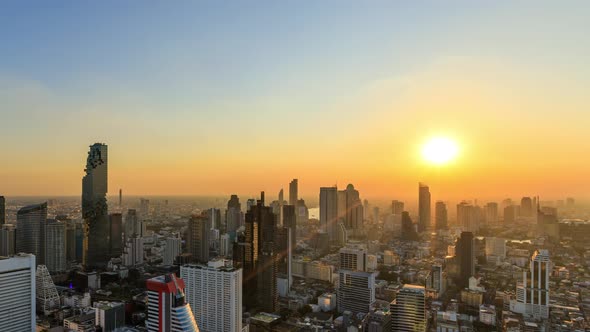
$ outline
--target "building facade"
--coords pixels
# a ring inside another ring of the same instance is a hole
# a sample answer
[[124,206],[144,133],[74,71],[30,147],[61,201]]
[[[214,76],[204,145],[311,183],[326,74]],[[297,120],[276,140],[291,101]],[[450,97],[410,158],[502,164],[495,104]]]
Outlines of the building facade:
[[200,264],[192,264],[181,266],[180,274],[186,285],[186,300],[190,304],[193,313],[198,325],[203,331],[218,332],[241,332],[242,326],[242,270],[227,266],[223,260],[211,261],[206,265]]

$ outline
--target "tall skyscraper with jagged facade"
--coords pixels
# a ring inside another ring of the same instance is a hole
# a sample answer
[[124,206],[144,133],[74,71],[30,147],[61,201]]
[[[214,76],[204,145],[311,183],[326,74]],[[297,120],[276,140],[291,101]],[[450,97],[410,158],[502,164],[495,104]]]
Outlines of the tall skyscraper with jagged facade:
[[85,171],[85,175],[82,180],[82,214],[85,224],[84,251],[83,263],[87,268],[100,267],[105,267],[110,258],[109,251],[109,241],[105,241],[109,236],[109,222],[107,201],[106,197],[108,190],[108,149],[106,144],[98,143],[91,145],[88,153]]

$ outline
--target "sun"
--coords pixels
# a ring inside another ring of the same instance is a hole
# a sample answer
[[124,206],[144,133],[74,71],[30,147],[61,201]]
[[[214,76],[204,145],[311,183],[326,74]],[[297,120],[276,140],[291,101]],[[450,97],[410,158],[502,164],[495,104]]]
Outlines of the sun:
[[423,147],[422,151],[422,155],[425,160],[429,162],[437,165],[441,165],[446,164],[455,159],[459,151],[458,145],[451,139],[444,137],[435,137],[430,139],[429,139]]

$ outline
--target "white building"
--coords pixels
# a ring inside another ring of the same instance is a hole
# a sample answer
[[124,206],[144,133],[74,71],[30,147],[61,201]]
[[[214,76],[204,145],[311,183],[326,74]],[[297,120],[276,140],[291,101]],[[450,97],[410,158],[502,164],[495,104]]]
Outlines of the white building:
[[143,264],[144,260],[144,251],[143,238],[138,236],[134,236],[129,238],[123,251],[122,258],[122,264],[126,266],[134,266],[138,265]]
[[242,328],[242,269],[236,269],[230,266],[226,266],[226,261],[222,260],[217,260],[208,262],[208,265],[196,264],[190,264],[182,266],[180,271],[181,277],[186,282],[186,298],[192,309],[196,320],[199,326],[203,331],[214,332],[240,332]]
[[549,300],[550,296],[549,285],[549,279],[552,269],[548,250],[541,249],[535,251],[530,260],[529,271],[523,271],[522,277],[522,281],[517,283],[516,296],[516,300],[510,301],[510,310],[514,312],[522,314],[527,317],[531,317],[537,319],[547,319],[549,316]]
[[231,257],[232,251],[232,244],[230,236],[231,235],[227,233],[220,236],[220,256],[227,257]]
[[496,324],[496,310],[494,305],[490,305],[482,304],[481,306],[480,304],[479,315],[479,321],[484,324],[489,325],[495,326]]
[[354,245],[350,244],[345,247],[340,249],[339,253],[340,263],[340,269],[343,269],[353,271],[367,271],[367,250],[364,246],[360,245]]
[[486,259],[489,263],[493,263],[498,264],[506,259],[506,240],[502,238],[486,237],[485,240],[485,249]]
[[190,306],[186,301],[185,294],[185,282],[172,273],[166,275],[155,277],[147,280],[146,284],[148,292],[148,299],[147,318],[145,324],[148,332],[158,332],[162,331],[177,332],[198,332],[199,330]]
[[166,246],[164,250],[163,265],[173,265],[176,258],[178,256],[181,254],[181,239],[176,232],[173,236],[166,239]]
[[36,331],[36,312],[35,261],[35,256],[28,254],[20,254],[10,258],[0,258],[0,326],[3,331]]

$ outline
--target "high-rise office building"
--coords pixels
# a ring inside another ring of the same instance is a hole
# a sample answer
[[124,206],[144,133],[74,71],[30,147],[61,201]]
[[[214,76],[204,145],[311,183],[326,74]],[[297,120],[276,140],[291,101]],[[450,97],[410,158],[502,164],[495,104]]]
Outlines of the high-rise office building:
[[210,231],[209,218],[205,215],[193,215],[189,220],[188,224],[187,239],[187,247],[188,251],[192,256],[193,261],[198,262],[205,263],[209,261],[209,251]]
[[128,237],[125,247],[123,248],[123,252],[121,256],[122,260],[122,264],[125,266],[135,266],[143,264],[144,260],[144,253],[143,238],[135,235],[129,238]]
[[367,257],[368,253],[366,247],[359,245],[350,245],[340,249],[339,252],[339,259],[340,269],[355,271],[367,271]]
[[356,314],[359,313],[369,313],[371,307],[375,302],[375,272],[356,271],[341,269],[339,271],[339,284],[337,294],[338,311],[340,312],[349,311]]
[[448,217],[447,208],[445,203],[441,201],[437,201],[435,204],[435,227],[437,230],[446,229],[448,228]]
[[549,279],[552,268],[548,250],[541,249],[535,251],[531,257],[528,271],[523,271],[522,277],[522,281],[517,283],[516,294],[516,300],[512,300],[510,304],[511,311],[523,314],[523,315],[537,319],[547,319],[549,315],[550,292],[549,285]]
[[459,270],[459,283],[458,283],[460,287],[467,287],[469,283],[469,278],[475,275],[475,246],[473,233],[469,232],[462,232],[459,239],[457,240],[455,249],[458,262]]
[[533,206],[533,202],[531,198],[532,197],[524,197],[521,199],[520,212],[521,216],[524,217],[533,217],[533,211],[534,213]]
[[296,206],[299,199],[298,196],[298,179],[294,179],[290,182],[289,187],[289,205],[291,205]]
[[495,202],[489,202],[485,205],[484,210],[485,221],[487,225],[489,225],[494,224],[498,222],[498,204]]
[[190,305],[186,302],[185,295],[185,283],[183,279],[177,277],[173,274],[167,274],[165,275],[156,277],[147,280],[148,300],[146,327],[148,332],[198,332],[199,330]]
[[443,266],[439,264],[434,264],[436,265],[432,265],[430,273],[427,282],[427,287],[429,287],[437,292],[438,296],[442,295],[445,291],[445,282]]
[[337,295],[338,308],[339,312],[350,311],[354,313],[369,313],[371,305],[375,302],[375,273],[368,272],[367,259],[367,249],[361,245],[349,245],[339,250],[340,265],[339,274],[340,279]]
[[347,189],[338,192],[338,216],[343,220],[347,230],[353,236],[358,236],[363,229],[364,208],[359,193],[351,183],[345,188]]
[[291,243],[291,248],[294,250],[296,247],[297,240],[296,239],[297,220],[295,212],[295,206],[289,205],[283,205],[283,226],[289,228],[291,231],[290,239]]
[[35,255],[37,264],[44,264],[44,260],[45,256],[44,251],[45,225],[47,217],[47,202],[44,203],[26,206],[20,209],[17,213],[16,252],[21,253],[29,253]]
[[127,239],[136,235],[141,237],[145,236],[142,231],[143,230],[142,223],[139,219],[136,209],[129,209],[125,218],[124,231],[125,234],[124,239],[126,243]]
[[144,220],[148,218],[149,218],[150,208],[150,200],[148,199],[140,198],[140,207],[139,214],[141,219]]
[[486,262],[490,263],[494,262],[498,264],[506,258],[506,240],[502,238],[490,237],[485,237],[485,248]]
[[36,331],[36,279],[35,266],[36,268],[35,256],[30,254],[19,254],[10,258],[4,257],[0,257],[0,326],[3,331]]
[[206,210],[205,214],[209,220],[209,223],[210,229],[217,229],[217,230],[221,229],[222,224],[221,219],[221,210],[216,208],[211,208]]
[[210,261],[207,265],[201,264],[192,264],[181,266],[180,274],[186,285],[186,301],[189,303],[198,325],[203,331],[220,332],[241,332],[242,326],[242,270],[226,265],[223,260]]
[[75,221],[71,220],[67,218],[56,217],[57,220],[61,220],[65,223],[66,233],[65,237],[66,255],[66,262],[69,263],[76,261],[76,225]]
[[411,218],[408,212],[403,210],[401,218],[401,235],[402,239],[411,241],[415,241],[418,240],[418,235],[415,229],[415,227]]
[[179,234],[175,233],[171,236],[166,239],[166,246],[164,250],[163,264],[168,265],[172,265],[175,261],[177,256],[178,256],[182,253],[181,250],[182,241]]
[[227,204],[226,217],[226,232],[230,234],[235,237],[235,233],[238,228],[242,225],[243,214],[241,210],[241,205],[239,199],[237,195],[231,195],[231,197]]
[[45,224],[45,231],[44,252],[45,256],[44,260],[46,268],[52,273],[61,272],[66,271],[67,267],[66,256],[66,226],[64,222],[53,219],[48,219]]
[[118,257],[122,254],[123,240],[123,236],[122,213],[114,213],[109,215],[109,251],[111,257]]
[[320,190],[319,206],[320,218],[320,226],[322,230],[328,233],[331,242],[335,242],[337,238],[338,210],[338,191],[336,186],[332,187],[321,187]]
[[122,209],[123,200],[123,196],[122,189],[119,189],[119,209]]
[[393,318],[392,331],[401,332],[425,332],[427,323],[426,310],[425,288],[423,286],[411,285],[405,285],[398,293],[396,298],[392,304],[392,314]]
[[0,256],[10,257],[16,253],[16,229],[14,225],[10,224],[2,224],[0,231]]
[[83,262],[86,267],[104,267],[110,259],[109,244],[109,226],[107,201],[106,197],[108,190],[108,152],[107,145],[99,143],[91,145],[88,153],[85,171],[85,175],[82,180],[82,215],[85,222],[84,255]]
[[419,214],[418,231],[423,232],[427,230],[430,226],[431,220],[431,195],[428,186],[422,183],[419,183]]
[[275,312],[278,304],[277,283],[276,277],[277,273],[277,254],[274,243],[275,239],[276,218],[270,207],[264,205],[264,192],[262,192],[260,201],[259,199],[256,205],[251,206],[245,217],[245,232],[238,240],[234,247],[234,265],[239,268],[243,268],[243,275],[244,305],[249,308],[258,306],[263,310],[267,312]]
[[504,224],[508,225],[513,223],[515,222],[518,215],[518,206],[514,205],[509,205],[504,208]]
[[476,207],[471,204],[467,202],[463,201],[457,205],[457,221],[458,225],[462,228],[462,230],[470,232],[475,233],[479,230],[479,224],[478,215]]
[[116,302],[100,301],[94,303],[95,315],[95,325],[101,327],[103,332],[112,332],[119,328],[125,326],[125,304],[121,302]]
[[4,196],[0,196],[0,227],[6,223],[5,197]]
[[396,200],[393,200],[391,204],[391,206],[392,214],[397,215],[401,215],[404,210],[404,202]]

